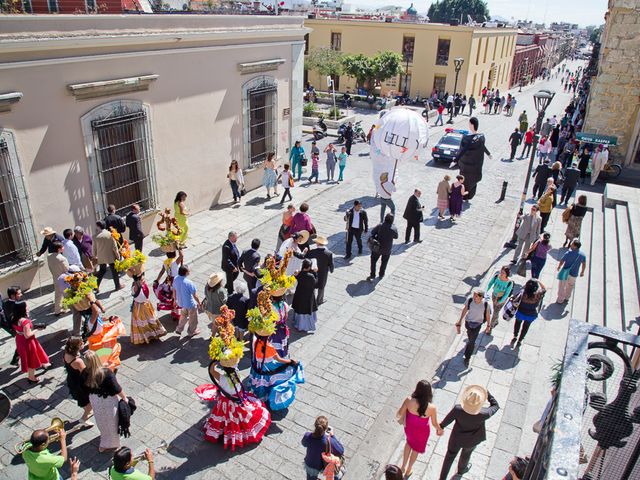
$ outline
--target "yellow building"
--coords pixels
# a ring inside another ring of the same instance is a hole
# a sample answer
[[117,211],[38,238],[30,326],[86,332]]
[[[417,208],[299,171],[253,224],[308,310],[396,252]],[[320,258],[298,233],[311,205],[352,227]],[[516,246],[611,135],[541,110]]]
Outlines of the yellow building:
[[[453,92],[455,79],[454,58],[461,58],[465,60],[459,75],[457,91],[469,95],[473,93],[476,97],[485,85],[507,91],[515,47],[517,34],[515,29],[454,26],[439,24],[406,23],[396,22],[392,23],[366,20],[306,19],[305,26],[312,29],[307,40],[309,49],[326,46],[348,53],[361,53],[374,56],[379,51],[395,51],[402,54],[408,64],[408,75],[389,80],[382,85],[382,93],[407,91],[412,96],[419,94],[423,96],[429,95],[433,90]],[[316,72],[308,71],[308,80],[319,90],[327,90],[327,81]],[[345,76],[337,78],[337,91],[355,88],[355,79]]]

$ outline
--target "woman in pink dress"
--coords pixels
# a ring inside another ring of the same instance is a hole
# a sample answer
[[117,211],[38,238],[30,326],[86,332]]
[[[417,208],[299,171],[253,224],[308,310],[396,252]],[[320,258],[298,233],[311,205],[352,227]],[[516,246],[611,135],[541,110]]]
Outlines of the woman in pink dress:
[[429,420],[434,427],[438,436],[442,436],[443,432],[438,423],[436,407],[432,403],[433,394],[431,385],[427,380],[422,380],[417,384],[413,393],[405,399],[396,416],[399,423],[404,425],[406,440],[403,456],[403,461],[401,469],[404,474],[405,479],[412,475],[412,468],[417,458],[418,454],[424,453],[426,449],[426,445],[430,435],[430,429]]
[[16,302],[14,308],[12,320],[14,329],[16,333],[16,346],[19,357],[22,372],[28,373],[28,382],[32,384],[38,383],[39,379],[35,374],[35,369],[50,366],[49,359],[44,350],[36,338],[32,322],[27,316],[27,306],[26,302]]

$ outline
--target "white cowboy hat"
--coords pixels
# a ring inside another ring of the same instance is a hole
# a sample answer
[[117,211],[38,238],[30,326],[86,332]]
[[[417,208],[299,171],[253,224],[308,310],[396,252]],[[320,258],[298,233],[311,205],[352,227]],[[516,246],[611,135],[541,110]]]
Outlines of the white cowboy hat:
[[302,230],[297,232],[298,237],[297,235],[296,242],[299,244],[305,244],[309,241],[310,233],[306,230]]
[[486,389],[479,385],[470,385],[465,388],[462,395],[461,402],[463,410],[470,415],[475,415],[479,413],[488,397],[488,393]]
[[208,286],[212,288],[219,284],[224,278],[222,273],[217,272],[211,275],[208,281]]
[[40,233],[42,234],[40,235],[46,236],[51,235],[56,233],[56,231],[51,227],[45,227]]
[[328,243],[328,241],[326,237],[322,236],[317,236],[314,240],[315,244],[323,246],[326,246]]

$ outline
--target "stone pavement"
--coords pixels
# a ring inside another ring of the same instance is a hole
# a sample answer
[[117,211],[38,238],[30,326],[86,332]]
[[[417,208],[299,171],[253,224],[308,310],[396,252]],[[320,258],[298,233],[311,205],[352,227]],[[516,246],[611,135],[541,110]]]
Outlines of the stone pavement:
[[[531,451],[530,426],[546,403],[548,368],[533,368],[540,358],[560,359],[564,321],[537,322],[528,336],[518,361],[504,349],[510,325],[500,325],[494,338],[473,359],[470,374],[455,378],[463,363],[455,355],[461,348],[461,337],[456,338],[453,326],[465,297],[492,269],[493,260],[512,224],[527,162],[502,162],[508,151],[507,139],[521,109],[526,108],[531,122],[534,111],[530,88],[519,95],[518,112],[512,117],[479,115],[481,127],[494,158],[485,160],[484,179],[458,224],[434,221],[435,189],[447,169],[424,161],[410,162],[400,170],[396,199],[399,230],[402,238],[405,224],[400,215],[415,185],[421,188],[428,218],[423,227],[423,244],[396,244],[384,281],[368,283],[369,257],[363,255],[344,262],[344,211],[359,197],[374,224],[380,211],[374,198],[366,145],[356,143],[341,184],[299,185],[293,191],[295,204],[307,200],[318,232],[329,237],[331,249],[338,255],[335,273],[330,276],[325,303],[319,310],[319,328],[315,334],[303,336],[292,332],[291,355],[305,364],[307,382],[299,387],[297,401],[285,412],[275,412],[273,425],[260,445],[234,452],[203,442],[200,427],[210,409],[195,398],[193,387],[209,381],[206,374],[208,337],[206,332],[188,341],[170,333],[162,342],[132,347],[127,336],[121,339],[123,365],[117,374],[127,394],[135,398],[139,407],[132,419],[132,437],[122,442],[137,451],[166,439],[171,448],[157,458],[158,478],[174,479],[301,478],[304,452],[299,440],[318,414],[328,414],[337,436],[345,444],[349,479],[371,479],[390,460],[396,461],[403,442],[402,428],[395,423],[395,411],[419,379],[437,375],[435,398],[441,417],[451,407],[460,388],[471,379],[489,386],[504,407],[490,423],[491,436],[504,435],[494,446],[490,440],[480,449],[471,478],[498,478],[506,456]],[[24,465],[12,453],[13,444],[57,415],[70,420],[80,417],[80,410],[67,396],[60,352],[70,318],[55,320],[44,315],[50,306],[30,302],[37,321],[51,322],[50,328],[40,333],[55,368],[43,375],[40,385],[30,388],[18,370],[5,368],[0,374],[0,384],[14,402],[11,418],[0,425],[0,460],[5,478],[24,478]],[[262,254],[274,250],[281,209],[275,200],[266,201],[263,189],[249,194],[241,206],[225,206],[191,217],[192,242],[186,252],[186,262],[192,266],[194,281],[202,287],[211,273],[220,269],[220,246],[231,228],[241,232],[240,247],[247,248],[251,238],[260,237]],[[97,433],[95,428],[70,435],[70,451],[83,461],[81,478],[105,478],[110,455],[97,453]],[[432,456],[424,455],[415,471],[429,479],[429,469],[438,470],[445,442],[439,441]],[[129,294],[120,292],[107,298],[108,313],[120,315],[128,324]],[[153,278],[161,262],[159,251],[149,251],[148,276]],[[548,113],[560,113],[570,98],[559,92]],[[5,337],[0,351],[5,366],[14,343]],[[496,204],[503,179],[510,181],[506,200]],[[432,128],[430,145],[440,137],[443,127]],[[553,341],[540,345],[543,330],[546,338],[553,327]],[[166,316],[161,319],[171,333],[176,325]],[[248,357],[240,364],[244,374],[248,373]],[[456,123],[465,128],[465,116]],[[373,117],[365,117],[366,128]],[[106,278],[105,291],[112,285]]]

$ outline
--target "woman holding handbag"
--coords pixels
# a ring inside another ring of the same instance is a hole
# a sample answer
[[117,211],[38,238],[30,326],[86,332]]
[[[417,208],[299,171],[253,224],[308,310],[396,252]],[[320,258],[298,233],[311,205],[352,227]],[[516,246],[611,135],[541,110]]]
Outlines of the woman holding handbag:
[[547,289],[538,279],[530,279],[525,284],[522,295],[515,314],[514,335],[510,343],[511,348],[519,349],[532,323],[537,319],[542,301]]
[[548,252],[552,247],[550,243],[550,239],[551,235],[545,231],[541,236],[531,247],[526,257],[531,261],[531,275],[533,279],[538,279],[547,259]]
[[511,272],[510,267],[505,265],[497,272],[495,272],[486,289],[486,294],[490,295],[493,305],[493,311],[491,319],[491,328],[494,328],[498,323],[498,317],[501,310],[512,292],[514,283],[509,277]]
[[306,448],[306,452],[304,462],[307,480],[317,480],[319,475],[324,472],[326,478],[326,470],[333,466],[333,472],[329,471],[330,476],[332,474],[334,479],[339,480],[342,476],[342,461],[336,462],[332,458],[327,466],[322,456],[328,457],[326,454],[340,458],[344,455],[344,447],[335,437],[326,416],[320,416],[316,418],[313,432],[306,432],[302,439],[302,445]]
[[243,173],[238,164],[237,160],[232,160],[232,161],[229,167],[229,171],[227,175],[229,181],[233,196],[234,203],[238,202],[241,198],[245,187]]
[[572,240],[580,237],[582,221],[587,212],[587,199],[586,195],[580,195],[577,200],[577,204],[573,204],[563,212],[563,221],[568,224],[565,233],[565,241],[563,244],[563,248],[567,248]]

